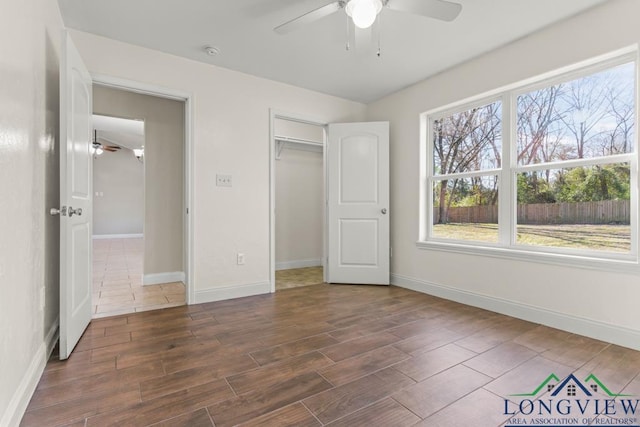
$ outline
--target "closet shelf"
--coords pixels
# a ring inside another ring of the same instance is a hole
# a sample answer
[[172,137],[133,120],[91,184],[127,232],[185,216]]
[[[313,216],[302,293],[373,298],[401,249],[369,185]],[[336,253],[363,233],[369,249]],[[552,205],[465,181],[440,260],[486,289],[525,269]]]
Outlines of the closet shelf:
[[301,149],[299,150],[322,152],[324,145],[322,142],[308,140],[295,138],[280,136],[275,137],[276,146],[275,159],[280,161],[280,159],[283,148]]

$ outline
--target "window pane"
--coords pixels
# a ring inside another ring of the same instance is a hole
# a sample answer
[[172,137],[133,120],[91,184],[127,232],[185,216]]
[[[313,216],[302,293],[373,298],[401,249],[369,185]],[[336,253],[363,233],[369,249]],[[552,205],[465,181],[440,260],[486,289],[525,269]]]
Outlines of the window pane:
[[591,158],[633,152],[635,105],[635,63],[628,63],[578,79],[521,95],[517,99],[517,126],[518,164],[523,165],[583,158]]
[[434,175],[441,175],[462,172],[499,168],[501,163],[501,102],[496,102],[487,105],[460,112],[434,121],[433,126],[433,143]]
[[459,179],[442,180],[435,182],[433,190],[434,214],[433,237],[450,239],[494,242],[498,242],[498,177],[493,175]]
[[517,174],[517,244],[617,252],[629,252],[631,247],[630,220],[630,165],[626,163],[537,171]]

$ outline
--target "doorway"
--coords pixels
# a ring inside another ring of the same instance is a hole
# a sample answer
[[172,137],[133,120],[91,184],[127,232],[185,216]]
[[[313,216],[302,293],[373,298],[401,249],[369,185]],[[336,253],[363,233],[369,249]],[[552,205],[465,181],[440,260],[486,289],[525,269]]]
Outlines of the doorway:
[[324,280],[324,225],[325,221],[324,146],[325,133],[323,125],[282,117],[275,117],[273,121],[274,168],[274,184],[273,189],[275,206],[274,249],[275,290],[322,284]]
[[94,168],[93,275],[93,318],[172,307],[186,304],[185,245],[185,102],[94,84],[94,120],[95,134],[93,164]]

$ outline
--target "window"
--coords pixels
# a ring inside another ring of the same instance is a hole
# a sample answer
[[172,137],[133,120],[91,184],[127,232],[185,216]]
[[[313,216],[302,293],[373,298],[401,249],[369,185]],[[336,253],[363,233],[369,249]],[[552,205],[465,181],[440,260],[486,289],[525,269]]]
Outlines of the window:
[[500,169],[501,159],[501,103],[498,101],[445,116],[433,121],[433,199],[434,217],[433,235],[437,237],[490,242],[497,242],[498,238],[497,227],[492,225],[497,222],[498,187],[499,181],[495,171]]
[[499,92],[491,96],[443,110],[422,114],[427,158],[423,164],[424,194],[420,245],[448,248],[495,248],[503,254],[505,248],[517,252],[567,255],[637,262],[638,153],[636,139],[637,62],[634,53],[586,66],[533,84]]
[[576,385],[574,384],[570,384],[568,385],[567,386],[567,392],[566,390],[567,396],[573,397],[571,396],[576,396]]

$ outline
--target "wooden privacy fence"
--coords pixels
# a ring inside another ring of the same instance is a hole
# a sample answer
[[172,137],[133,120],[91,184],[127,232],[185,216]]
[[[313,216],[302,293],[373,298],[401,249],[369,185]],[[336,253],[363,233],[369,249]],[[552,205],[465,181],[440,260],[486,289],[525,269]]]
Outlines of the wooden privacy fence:
[[[566,203],[528,204],[518,204],[517,224],[630,224],[630,200],[607,200],[605,201]],[[489,206],[455,207],[449,208],[447,223],[498,223],[498,205]],[[439,223],[439,210],[436,206],[434,210],[434,223]]]

